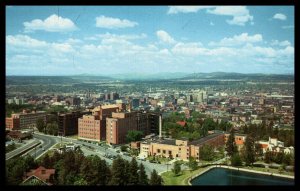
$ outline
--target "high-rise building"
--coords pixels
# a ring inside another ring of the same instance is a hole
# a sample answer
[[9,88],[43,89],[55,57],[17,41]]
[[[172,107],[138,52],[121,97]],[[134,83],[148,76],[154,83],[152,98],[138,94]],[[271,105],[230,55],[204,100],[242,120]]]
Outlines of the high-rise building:
[[110,95],[110,100],[114,100],[119,99],[119,94],[114,92],[111,92]]
[[78,133],[78,118],[82,117],[84,114],[88,114],[91,112],[85,112],[75,111],[70,113],[60,114],[58,117],[58,131],[59,135],[63,136],[74,135]]
[[78,138],[81,139],[89,140],[94,141],[101,141],[106,140],[106,118],[112,116],[112,112],[119,112],[122,108],[122,104],[118,105],[105,105],[99,106],[93,109],[92,111],[92,115],[86,115],[81,118],[78,119]]
[[159,113],[150,112],[146,113],[147,117],[147,131],[150,132],[146,134],[153,134],[151,133],[158,134],[159,132],[159,128],[158,130],[159,124],[159,115],[160,115]]
[[80,117],[78,120],[78,138],[81,139],[89,140],[94,141],[101,141],[101,128],[100,130],[101,125],[101,121],[98,116],[88,115],[83,115],[81,119]]
[[137,121],[136,112],[130,112],[132,113],[126,112],[123,112],[119,113],[112,113],[112,117],[106,119],[106,140],[108,144],[121,144],[126,143],[126,136],[129,130],[137,130]]
[[131,105],[133,109],[139,107],[139,102],[140,100],[135,98],[133,100],[132,98]]

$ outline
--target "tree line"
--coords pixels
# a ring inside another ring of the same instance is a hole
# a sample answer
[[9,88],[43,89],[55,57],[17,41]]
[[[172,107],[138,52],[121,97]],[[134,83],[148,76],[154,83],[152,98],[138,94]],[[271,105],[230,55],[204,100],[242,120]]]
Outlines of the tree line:
[[43,166],[46,168],[54,168],[56,171],[53,180],[53,185],[163,185],[163,180],[154,169],[149,179],[147,175],[143,164],[138,165],[137,160],[133,157],[130,163],[119,156],[114,160],[110,167],[106,162],[106,161],[95,155],[84,156],[83,152],[79,148],[74,151],[65,151],[61,153],[55,151],[52,155],[46,154],[40,159],[36,161],[30,156],[22,157],[15,159],[10,159],[6,165],[6,180],[9,185],[18,185],[22,182],[22,178],[25,172],[27,172],[31,169],[35,169],[39,166]]

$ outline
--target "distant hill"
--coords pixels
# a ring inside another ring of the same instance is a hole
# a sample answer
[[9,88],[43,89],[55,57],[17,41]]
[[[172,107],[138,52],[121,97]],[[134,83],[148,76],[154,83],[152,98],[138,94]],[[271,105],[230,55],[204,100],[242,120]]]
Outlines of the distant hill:
[[292,74],[267,74],[255,73],[251,74],[235,73],[217,72],[214,72],[210,73],[198,73],[190,74],[180,79],[183,80],[199,80],[201,79],[206,80],[204,79],[211,80],[230,80],[228,79],[237,80],[290,80],[294,80],[294,75]]
[[116,79],[127,80],[151,80],[168,79],[176,79],[184,77],[188,75],[188,73],[180,73],[182,72],[170,73],[165,72],[163,73],[150,74],[140,73],[134,73],[116,74],[111,75],[109,76]]

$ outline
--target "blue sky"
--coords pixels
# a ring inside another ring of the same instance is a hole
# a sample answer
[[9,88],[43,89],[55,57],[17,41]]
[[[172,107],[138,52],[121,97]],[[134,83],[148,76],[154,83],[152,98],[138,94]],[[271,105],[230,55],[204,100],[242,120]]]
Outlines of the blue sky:
[[163,72],[184,72],[188,73],[201,72],[214,72],[218,71],[227,72],[256,73],[294,73],[294,6],[289,6],[6,6],[6,75],[57,75],[88,74],[102,74],[136,73],[151,74]]

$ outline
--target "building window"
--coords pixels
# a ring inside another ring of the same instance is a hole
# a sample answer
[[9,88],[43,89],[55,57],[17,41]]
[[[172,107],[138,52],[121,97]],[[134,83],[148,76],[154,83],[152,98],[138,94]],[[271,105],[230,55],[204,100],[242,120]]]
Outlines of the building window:
[[173,154],[172,153],[172,151],[169,151],[169,155]]
[[160,149],[157,149],[157,152],[160,153]]
[[163,150],[163,154],[167,153],[165,152],[167,151]]

